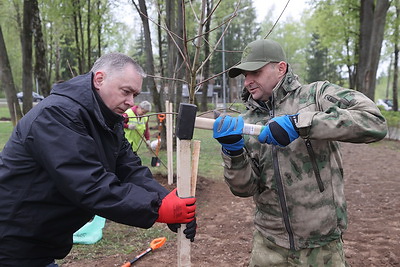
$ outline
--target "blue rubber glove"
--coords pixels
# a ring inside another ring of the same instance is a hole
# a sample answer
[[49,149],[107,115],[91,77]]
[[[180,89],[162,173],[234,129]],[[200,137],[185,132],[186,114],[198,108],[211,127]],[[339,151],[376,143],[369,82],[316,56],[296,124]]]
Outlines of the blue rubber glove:
[[225,154],[232,155],[238,155],[242,152],[244,145],[244,140],[242,136],[243,132],[244,122],[242,116],[232,117],[227,115],[225,116],[221,116],[216,119],[213,125],[213,137],[222,145],[222,149]]
[[287,115],[279,117],[272,118],[268,124],[263,129],[258,137],[259,142],[264,143],[276,145],[283,147],[287,146],[292,142],[299,137],[298,131],[295,125],[295,121],[297,121],[297,115]]

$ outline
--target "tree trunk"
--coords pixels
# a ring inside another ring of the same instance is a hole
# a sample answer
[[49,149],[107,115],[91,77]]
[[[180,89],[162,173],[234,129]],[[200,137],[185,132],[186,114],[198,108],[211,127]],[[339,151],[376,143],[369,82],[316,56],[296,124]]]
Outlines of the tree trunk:
[[372,21],[373,16],[374,0],[361,0],[360,13],[360,32],[359,53],[359,57],[357,71],[358,69],[356,89],[365,94],[367,93],[367,89],[364,83],[368,67],[367,65],[369,56],[368,56],[370,49],[370,43],[373,25],[373,19]]
[[98,57],[101,57],[102,53],[101,52],[101,34],[102,30],[101,17],[101,0],[98,0],[97,3],[97,9],[98,15],[97,13],[98,18],[97,27],[97,37],[98,53]]
[[[205,57],[210,54],[209,35],[210,28],[211,24],[211,18],[210,13],[212,9],[213,4],[213,0],[207,0],[206,7],[206,16],[208,19],[205,25],[205,33],[204,38],[205,42],[204,47],[204,53]],[[202,84],[202,91],[201,106],[201,110],[203,111],[207,111],[208,109],[207,105],[208,99],[207,95],[208,93],[208,86],[209,82],[206,82]],[[203,76],[203,80],[207,80],[209,78],[210,60],[209,60],[205,63],[204,67]]]
[[[181,51],[184,51],[185,42],[184,37],[184,14],[185,6],[184,0],[178,0],[177,13],[176,32],[177,36],[176,41],[178,45],[178,49]],[[190,72],[189,71],[185,72],[184,59],[181,53],[176,53],[176,65],[175,69],[177,74],[177,79],[181,79]],[[182,87],[183,85],[181,81],[176,82],[175,108],[178,113],[180,104],[182,100]]]
[[398,88],[399,70],[398,65],[399,67],[399,38],[400,32],[399,34],[400,20],[400,9],[399,0],[395,0],[396,12],[396,19],[394,35],[394,41],[395,39],[394,45],[395,49],[394,50],[394,70],[393,91],[393,110],[397,111],[399,110],[398,99]]
[[369,70],[367,74],[366,81],[370,81],[366,83],[367,95],[370,99],[374,100],[375,96],[376,81],[377,71],[379,64],[380,55],[383,41],[384,37],[384,33],[386,21],[386,17],[388,9],[390,4],[389,0],[379,0],[376,4],[376,8],[374,14],[374,26],[372,30],[372,36],[370,50],[369,66]]
[[[50,31],[49,35],[48,44],[49,47],[47,51],[47,57],[46,55],[47,61],[47,65],[45,69],[47,74],[47,78],[50,90],[51,88],[50,81],[52,81],[53,67],[55,64],[55,43],[54,41],[55,39],[52,33]],[[50,22],[50,28],[52,28],[52,22]]]
[[37,0],[32,0],[33,12],[33,24],[34,32],[35,54],[35,75],[38,82],[38,86],[40,90],[40,93],[47,97],[50,93],[50,86],[48,77],[46,69],[47,64],[46,55],[46,46],[43,37],[42,26],[41,22],[39,9]]
[[82,5],[80,1],[79,2],[78,16],[79,26],[80,42],[81,47],[80,52],[81,50],[81,54],[79,55],[81,59],[81,63],[78,74],[82,74],[86,72],[87,72],[85,56],[85,46],[83,25],[82,18],[82,11],[81,13]]
[[[133,0],[131,1],[135,6],[141,18],[143,25],[145,42],[146,52],[146,70],[148,74],[154,76],[155,73],[154,68],[154,61],[152,49],[152,44],[148,16],[145,0],[139,0],[139,8]],[[147,83],[150,89],[150,91],[153,97],[153,102],[155,106],[157,112],[161,112],[163,109],[162,104],[162,95],[158,92],[155,81],[153,77],[147,76]]]
[[[349,76],[349,88],[355,89],[356,87],[356,66],[355,66],[352,64],[346,64],[348,70]],[[346,50],[347,58],[351,59],[352,48],[351,50],[352,45],[350,44],[349,40],[347,40],[346,45]],[[356,54],[358,54],[358,51],[352,51]],[[357,45],[355,45],[356,49],[357,50],[358,50]]]
[[390,4],[388,0],[382,0],[376,1],[376,7],[373,0],[361,0],[360,19],[360,54],[358,68],[357,89],[367,95],[370,99],[374,100],[376,81],[376,75],[378,67],[384,32],[387,11]]
[[[161,0],[159,0],[158,2],[157,0],[158,10],[160,10],[160,12],[158,14],[157,37],[158,35],[158,47],[160,72],[161,77],[165,77],[164,64],[164,58],[162,34],[162,27],[161,29],[162,21],[162,16],[161,12],[162,8]],[[165,87],[165,81],[163,78],[160,82],[160,92],[163,92]],[[170,2],[174,2],[172,1],[167,1]]]
[[88,7],[87,18],[87,69],[85,72],[89,71],[88,68],[92,65],[91,60],[91,28],[90,30],[91,22],[91,1],[89,0],[87,2]]
[[[173,80],[176,74],[176,64],[177,50],[172,38],[174,37],[170,34],[167,34],[167,47],[168,51],[167,56],[167,78],[171,78],[168,82],[168,89],[166,97],[170,102],[174,102],[174,94],[176,85],[176,81]],[[176,30],[176,20],[175,22],[176,14],[176,8],[175,1],[166,1],[166,24],[169,31],[174,33]]]
[[17,122],[22,116],[20,106],[18,100],[16,96],[16,92],[14,83],[10,64],[2,32],[1,24],[0,26],[0,73],[2,73],[1,78],[1,83],[4,89],[6,96],[8,106],[12,123],[15,126]]
[[61,79],[60,70],[61,58],[60,51],[61,49],[59,45],[59,41],[57,39],[56,43],[55,54],[55,79],[56,81],[60,81]]
[[32,90],[33,86],[32,75],[32,27],[33,13],[32,15],[33,10],[32,1],[28,0],[24,0],[23,22],[22,45],[22,61],[23,77],[22,81],[23,95],[23,113],[26,114],[32,107]]
[[[80,48],[79,29],[79,18],[78,20],[79,15],[78,15],[80,7],[79,0],[73,0],[72,5],[73,3],[73,18],[74,30],[75,44],[77,52],[78,67],[79,71],[77,72],[82,73],[82,61]],[[72,71],[74,70],[71,70],[73,76],[74,76],[78,75]]]

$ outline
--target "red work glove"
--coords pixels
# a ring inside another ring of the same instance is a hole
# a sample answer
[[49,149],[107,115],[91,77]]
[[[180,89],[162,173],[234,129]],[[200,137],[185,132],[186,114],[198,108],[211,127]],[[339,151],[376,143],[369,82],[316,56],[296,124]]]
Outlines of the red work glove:
[[161,205],[158,212],[160,217],[155,221],[170,224],[180,223],[181,224],[186,224],[192,221],[195,217],[195,211],[196,207],[195,203],[197,199],[193,197],[187,198],[182,198],[178,197],[177,193],[177,189],[175,189],[167,195],[162,201]]

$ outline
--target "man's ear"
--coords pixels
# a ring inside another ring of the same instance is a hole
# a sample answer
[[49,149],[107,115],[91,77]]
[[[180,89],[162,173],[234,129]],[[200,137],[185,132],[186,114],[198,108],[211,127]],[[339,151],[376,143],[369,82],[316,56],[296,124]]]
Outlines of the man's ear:
[[278,63],[278,68],[279,72],[283,77],[286,74],[287,70],[287,63],[283,61],[282,61]]
[[101,71],[98,71],[94,73],[93,82],[94,86],[97,90],[100,89],[100,88],[104,81],[105,77],[105,73]]

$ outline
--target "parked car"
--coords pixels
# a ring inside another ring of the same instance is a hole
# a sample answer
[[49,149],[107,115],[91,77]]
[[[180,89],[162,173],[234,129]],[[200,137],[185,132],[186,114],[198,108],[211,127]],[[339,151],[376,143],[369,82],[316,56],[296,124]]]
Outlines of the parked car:
[[[43,96],[35,92],[32,92],[32,98],[33,102],[39,102],[43,100],[44,98]],[[22,102],[23,100],[23,92],[19,92],[18,94],[17,92],[17,99]]]

